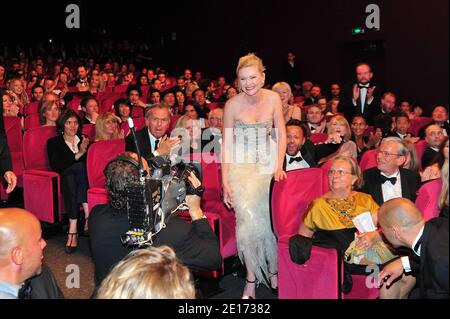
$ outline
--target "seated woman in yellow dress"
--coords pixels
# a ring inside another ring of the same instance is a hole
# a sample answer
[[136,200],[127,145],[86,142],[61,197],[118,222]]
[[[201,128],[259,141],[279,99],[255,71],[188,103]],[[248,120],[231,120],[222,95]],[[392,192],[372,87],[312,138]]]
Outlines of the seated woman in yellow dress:
[[[346,279],[350,278],[349,274],[356,274],[369,275],[366,271],[366,265],[373,264],[382,265],[396,257],[383,241],[381,235],[377,230],[355,235],[356,230],[354,222],[354,218],[364,213],[368,212],[372,218],[373,225],[377,226],[377,212],[379,207],[370,195],[355,191],[354,188],[358,188],[362,185],[361,171],[355,161],[346,156],[338,156],[333,161],[328,174],[330,191],[312,202],[299,229],[299,234],[294,236],[290,240],[290,247],[291,257],[294,262],[302,264],[310,257],[304,255],[311,247],[304,246],[306,241],[321,246],[337,248],[344,258],[345,264]],[[387,295],[380,294],[380,296],[391,298],[397,298],[402,296],[400,291],[391,288]],[[351,290],[351,283],[347,291]]]

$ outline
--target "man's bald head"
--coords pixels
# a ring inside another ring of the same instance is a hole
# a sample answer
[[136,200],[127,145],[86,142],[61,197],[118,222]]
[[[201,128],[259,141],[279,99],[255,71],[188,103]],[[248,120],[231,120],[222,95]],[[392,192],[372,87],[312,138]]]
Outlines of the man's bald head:
[[380,208],[378,212],[378,222],[382,229],[385,236],[394,247],[405,246],[411,246],[418,233],[425,222],[420,211],[417,208],[410,200],[403,198],[397,198],[385,202]]
[[40,229],[39,222],[35,216],[24,210],[16,208],[9,208],[7,209],[0,209],[0,260],[9,253],[12,248],[23,245],[30,230],[37,227]]
[[414,203],[407,199],[403,198],[395,198],[384,203],[380,208],[378,215],[378,219],[379,223],[387,226],[396,225],[402,227],[412,227],[417,225],[423,222],[423,218],[421,213]]
[[0,209],[0,275],[5,279],[13,283],[20,283],[36,274],[40,273],[42,262],[42,252],[46,245],[45,241],[42,238],[40,223],[36,217],[27,211],[16,208],[9,208],[7,209]]

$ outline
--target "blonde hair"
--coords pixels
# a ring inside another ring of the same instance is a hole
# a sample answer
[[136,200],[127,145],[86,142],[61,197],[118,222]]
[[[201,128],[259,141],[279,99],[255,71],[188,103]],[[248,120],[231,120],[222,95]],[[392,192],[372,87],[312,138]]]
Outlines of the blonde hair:
[[448,205],[449,199],[449,161],[450,160],[446,159],[443,165],[441,170],[442,188],[439,200],[439,207],[442,208],[447,205]]
[[273,85],[272,90],[276,92],[278,92],[275,90],[285,88],[288,90],[289,94],[289,99],[292,95],[292,91],[290,85],[286,82],[277,82],[277,83]]
[[408,154],[410,155],[410,159],[409,164],[408,166],[403,165],[403,168],[418,172],[419,166],[419,162],[417,152],[413,142],[406,140],[402,140],[402,144],[408,149]]
[[332,124],[334,122],[339,122],[340,124],[344,124],[346,128],[346,132],[344,135],[344,140],[346,141],[350,140],[350,139],[352,132],[350,128],[350,126],[348,122],[344,117],[340,115],[337,115],[332,117],[329,123],[328,133],[333,134],[334,132],[334,130]]
[[183,266],[177,258],[174,251],[169,246],[162,246],[160,247],[152,247],[133,251],[117,264],[103,281],[99,289],[97,296],[98,299],[195,299],[195,291],[190,272],[187,267]]
[[351,174],[358,178],[357,179],[354,185],[354,189],[359,189],[363,186],[364,182],[361,168],[359,166],[356,161],[351,158],[351,157],[339,155],[333,159],[331,164],[332,164],[336,161],[340,160],[348,163],[351,167]]
[[[118,125],[119,121],[117,118],[114,114],[110,112],[105,112],[107,113],[101,113],[98,117],[96,121],[95,128],[96,132],[95,139],[97,141],[102,140],[106,140],[110,139],[106,134],[104,130],[104,126],[106,122],[106,121],[111,120],[115,121]],[[118,126],[112,135],[111,139],[117,139],[119,134]]]
[[266,69],[263,64],[262,60],[253,53],[250,53],[240,58],[238,64],[236,71],[237,76],[239,72],[239,71],[244,68],[254,66],[258,68],[259,72],[263,73]]

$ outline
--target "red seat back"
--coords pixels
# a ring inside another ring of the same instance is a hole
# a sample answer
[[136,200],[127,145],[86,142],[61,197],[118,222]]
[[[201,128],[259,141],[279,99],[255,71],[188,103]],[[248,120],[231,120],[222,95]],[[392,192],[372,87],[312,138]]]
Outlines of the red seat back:
[[295,170],[287,172],[288,178],[274,184],[272,192],[271,204],[272,214],[272,219],[275,233],[278,238],[285,237],[289,237],[297,233],[302,222],[305,213],[312,200],[316,199],[324,194],[324,183],[323,170],[319,168],[310,168],[306,169]]
[[116,94],[120,94],[125,93],[128,87],[128,85],[119,85],[114,87],[113,92]]
[[423,217],[426,221],[439,216],[440,211],[439,206],[439,198],[441,193],[442,185],[442,181],[439,177],[439,179],[432,180],[422,185],[419,190],[415,203],[417,207],[421,212]]
[[103,173],[103,171],[107,164],[117,155],[125,151],[125,143],[124,139],[118,139],[112,140],[100,141],[92,144],[88,150],[87,161],[87,167],[88,179],[90,188],[104,188],[106,179]]
[[55,126],[46,126],[42,127],[32,128],[26,131],[25,132],[23,138],[23,145],[24,163],[25,169],[32,169],[41,170],[52,171],[49,164],[47,152],[47,140],[57,135]]
[[36,114],[40,113],[39,102],[32,102],[24,106],[24,115],[27,116],[31,114]]
[[96,132],[96,128],[95,124],[83,124],[82,133],[86,135],[91,142],[95,140]]
[[337,259],[337,251],[333,249],[324,248],[313,246],[309,260],[304,265],[299,265],[293,262],[290,257],[288,238],[279,239],[278,246],[279,299],[338,299],[339,295],[338,285],[339,277]]
[[27,130],[31,128],[41,127],[40,120],[40,114],[38,113],[32,113],[34,114],[30,114],[24,118],[24,129]]
[[312,133],[310,137],[310,141],[315,144],[322,143],[324,143],[328,138],[328,134],[324,133]]
[[[142,129],[146,126],[145,119],[146,118],[140,117],[136,117],[138,118],[133,118],[133,120],[136,131],[138,131]],[[130,129],[127,120],[120,125],[120,126],[124,131],[124,135],[126,136],[130,133]]]
[[432,122],[432,118],[430,117],[418,117],[412,120],[411,119],[411,124],[410,131],[416,136],[417,136],[421,128],[428,124]]
[[136,106],[132,108],[131,115],[132,118],[137,118],[139,117],[143,118],[144,116],[144,109],[142,107]]
[[359,164],[362,171],[364,171],[366,170],[377,166],[377,159],[376,161],[377,155],[377,150],[368,150],[363,154]]
[[422,158],[424,153],[428,146],[428,144],[425,140],[421,140],[415,144],[416,151],[419,163],[419,171],[422,171],[423,168],[421,166]]

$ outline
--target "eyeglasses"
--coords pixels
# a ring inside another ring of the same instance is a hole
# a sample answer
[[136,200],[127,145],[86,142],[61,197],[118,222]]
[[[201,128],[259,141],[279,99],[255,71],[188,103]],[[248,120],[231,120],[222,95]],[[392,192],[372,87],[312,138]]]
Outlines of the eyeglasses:
[[351,123],[351,126],[362,126],[360,127],[367,125],[364,123]]
[[353,175],[352,172],[348,172],[341,169],[335,170],[331,170],[331,168],[328,172],[329,177],[330,176],[334,176],[335,174],[335,173],[339,176],[343,176],[347,174]]
[[401,154],[390,153],[386,151],[377,150],[377,154],[381,154],[383,157],[398,156],[404,156]]

